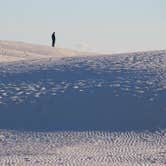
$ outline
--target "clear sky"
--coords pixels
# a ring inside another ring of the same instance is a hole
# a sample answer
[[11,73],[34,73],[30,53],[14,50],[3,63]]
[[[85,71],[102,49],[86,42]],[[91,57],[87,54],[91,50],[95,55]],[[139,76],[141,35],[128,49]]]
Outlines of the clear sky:
[[63,47],[80,49],[85,50],[92,50],[102,52],[124,52],[133,51],[166,49],[166,0],[0,0],[0,40],[12,40],[29,42],[34,43],[50,45],[50,36],[53,31],[56,31],[57,42],[58,46]]

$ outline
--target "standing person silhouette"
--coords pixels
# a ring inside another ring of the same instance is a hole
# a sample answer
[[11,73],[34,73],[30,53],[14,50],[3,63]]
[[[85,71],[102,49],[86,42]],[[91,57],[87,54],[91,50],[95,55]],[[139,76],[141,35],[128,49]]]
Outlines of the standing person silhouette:
[[55,47],[55,40],[56,40],[55,36],[55,32],[53,32],[52,35],[52,47]]

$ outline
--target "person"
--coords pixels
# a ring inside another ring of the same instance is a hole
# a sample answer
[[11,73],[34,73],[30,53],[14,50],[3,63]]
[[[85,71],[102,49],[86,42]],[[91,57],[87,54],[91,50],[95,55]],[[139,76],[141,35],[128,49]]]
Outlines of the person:
[[52,47],[55,47],[55,40],[56,40],[55,36],[55,32],[53,32],[52,35]]

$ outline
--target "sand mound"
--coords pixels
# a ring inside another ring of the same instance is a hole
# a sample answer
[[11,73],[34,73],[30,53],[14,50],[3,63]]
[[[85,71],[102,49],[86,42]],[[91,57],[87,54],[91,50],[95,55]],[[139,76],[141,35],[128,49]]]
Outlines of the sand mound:
[[62,48],[53,48],[48,46],[42,45],[33,44],[21,42],[9,41],[0,41],[0,62],[10,62],[24,60],[40,59],[54,57],[54,58],[63,57],[77,56],[89,54],[90,53],[80,52],[73,50]]

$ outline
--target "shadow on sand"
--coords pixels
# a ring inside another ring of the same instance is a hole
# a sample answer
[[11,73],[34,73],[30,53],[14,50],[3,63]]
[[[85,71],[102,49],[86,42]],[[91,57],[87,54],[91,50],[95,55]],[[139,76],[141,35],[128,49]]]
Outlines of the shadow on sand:
[[[3,129],[26,130],[35,131],[83,131],[91,130],[106,131],[119,131],[142,130],[148,129],[149,130],[154,130],[160,128],[166,128],[166,123],[165,119],[166,115],[166,110],[164,110],[165,104],[165,91],[161,91],[153,102],[145,99],[145,97],[138,97],[128,94],[121,90],[117,90],[115,95],[114,89],[108,87],[94,88],[87,88],[85,92],[79,92],[69,88],[65,93],[54,96],[47,94],[40,97],[33,103],[26,101],[20,104],[10,103],[0,106],[0,128]],[[46,80],[49,78],[54,78],[56,82],[65,80],[88,79],[88,78],[95,79],[101,76],[80,69],[80,71],[74,72],[69,71],[57,72],[49,70],[47,71],[36,71],[29,73],[11,75],[7,75],[3,80],[3,82],[15,82],[15,83],[28,80],[28,82],[34,82],[38,80]],[[114,78],[117,73],[111,73],[111,75],[105,75],[101,73],[102,77],[110,80]],[[120,74],[125,74],[117,72]],[[147,96],[151,94],[146,94]]]

